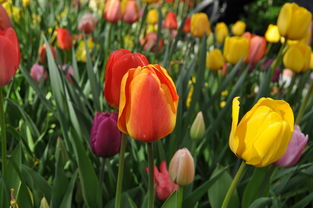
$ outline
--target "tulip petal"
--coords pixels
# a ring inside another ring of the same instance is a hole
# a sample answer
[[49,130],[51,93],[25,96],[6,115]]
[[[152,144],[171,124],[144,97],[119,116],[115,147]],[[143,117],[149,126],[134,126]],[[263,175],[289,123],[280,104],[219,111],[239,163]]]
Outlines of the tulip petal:
[[285,36],[289,27],[291,23],[292,11],[292,4],[288,3],[287,3],[285,4],[284,4],[280,11],[279,16],[277,22],[277,26],[278,24],[279,31],[281,35]]
[[229,145],[232,151],[236,154],[237,152],[238,147],[239,143],[238,137],[234,134],[236,134],[237,124],[238,126],[238,121],[240,106],[239,97],[235,97],[233,100],[232,107],[232,126],[230,134],[229,143]]

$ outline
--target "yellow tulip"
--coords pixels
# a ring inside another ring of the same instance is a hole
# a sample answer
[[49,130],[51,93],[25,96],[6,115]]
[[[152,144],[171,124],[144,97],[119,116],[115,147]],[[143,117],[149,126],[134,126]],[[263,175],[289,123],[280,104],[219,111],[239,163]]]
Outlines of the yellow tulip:
[[207,68],[211,69],[212,70],[217,70],[222,69],[222,68],[224,64],[224,58],[221,51],[219,49],[215,49],[211,51],[207,54],[206,61]]
[[234,64],[237,63],[242,57],[242,61],[243,61],[247,58],[249,51],[249,40],[246,38],[244,37],[235,36],[231,37],[227,37],[225,41],[224,48],[224,57],[228,63]]
[[8,0],[0,0],[0,3],[3,3],[7,1]]
[[310,65],[310,69],[313,70],[313,53],[311,53]]
[[282,100],[274,100],[270,98],[260,98],[258,101],[249,112],[247,112],[238,124],[239,110],[239,97],[235,97],[233,100],[232,113],[232,124],[229,142],[230,149],[239,157],[246,161],[246,163],[257,167],[264,167],[276,161],[283,156],[286,151],[294,129],[294,117],[293,112],[288,103]]
[[265,37],[268,42],[275,43],[279,42],[281,37],[280,36],[279,29],[278,31],[278,27],[279,26],[275,25],[270,24],[267,29],[266,34],[265,32]]
[[207,36],[211,33],[211,29],[209,20],[207,14],[203,13],[196,13],[192,15],[191,20],[191,34],[195,37],[197,37],[202,38],[205,33]]
[[221,23],[217,23],[215,29],[215,37],[217,42],[219,43],[223,43],[225,39],[228,35],[228,30],[227,25],[223,22],[219,22]]
[[147,18],[147,23],[152,25],[157,24],[158,20],[158,11],[156,9],[152,9],[148,11]]
[[[80,40],[78,46],[77,51],[76,49],[76,54],[77,60],[82,62],[86,62],[86,52],[84,40]],[[89,51],[90,53],[91,51],[95,46],[94,42],[90,39],[88,39],[87,44]]]
[[307,45],[301,42],[299,42],[295,44],[289,46],[283,58],[283,61],[285,68],[288,68],[294,71],[295,72],[303,72],[308,70],[310,66],[311,52],[311,48]]
[[294,3],[285,3],[281,9],[279,15],[277,22],[277,24],[280,34],[288,39],[297,40],[303,39],[306,35],[311,23],[312,15],[308,10],[302,7],[301,7]]
[[30,4],[30,0],[23,0],[22,3],[24,7],[28,7]]
[[245,31],[246,27],[246,24],[242,21],[237,21],[232,27],[232,33],[237,36],[241,36]]

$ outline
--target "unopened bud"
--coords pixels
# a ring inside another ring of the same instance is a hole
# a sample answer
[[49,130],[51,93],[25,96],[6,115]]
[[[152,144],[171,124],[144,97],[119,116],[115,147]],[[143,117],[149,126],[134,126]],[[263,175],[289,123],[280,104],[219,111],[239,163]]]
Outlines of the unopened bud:
[[203,137],[205,133],[205,124],[203,116],[203,114],[200,110],[197,115],[191,127],[190,131],[190,135],[192,139],[199,139]]

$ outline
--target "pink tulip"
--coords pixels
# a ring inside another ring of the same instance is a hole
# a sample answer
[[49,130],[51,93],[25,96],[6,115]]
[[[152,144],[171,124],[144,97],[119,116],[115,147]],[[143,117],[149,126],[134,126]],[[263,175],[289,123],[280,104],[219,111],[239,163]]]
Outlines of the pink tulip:
[[86,13],[80,20],[79,22],[78,29],[80,32],[84,32],[85,34],[89,34],[93,32],[97,24],[97,20],[92,14],[88,13]]
[[104,10],[104,16],[105,20],[112,23],[116,23],[121,17],[121,4],[119,0],[108,0],[106,3]]
[[126,22],[131,24],[137,21],[138,21],[139,17],[139,11],[137,2],[134,0],[129,0],[127,3],[125,13],[123,17],[123,20]]
[[261,59],[264,57],[266,50],[266,40],[264,37],[253,34],[247,32],[242,35],[246,37],[249,39],[249,45],[250,43],[249,50],[249,56],[247,57],[246,62],[251,62],[255,64]]
[[42,80],[46,78],[47,78],[47,72],[44,71],[44,67],[38,64],[34,64],[31,69],[30,74],[33,79],[38,83]]

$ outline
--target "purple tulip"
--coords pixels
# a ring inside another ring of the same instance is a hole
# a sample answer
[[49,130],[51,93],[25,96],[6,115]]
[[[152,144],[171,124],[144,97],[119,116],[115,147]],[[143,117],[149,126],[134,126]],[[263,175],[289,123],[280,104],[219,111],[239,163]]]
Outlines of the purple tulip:
[[292,138],[289,143],[287,150],[283,156],[277,161],[274,164],[280,167],[288,167],[293,166],[297,163],[300,158],[305,147],[308,141],[308,135],[304,135],[301,131],[300,127],[297,125],[295,125],[294,131],[292,137]]
[[112,156],[118,153],[120,149],[121,144],[121,140],[122,134],[119,130],[117,126],[118,113],[107,113],[98,112],[100,113],[96,113],[95,117],[94,117],[91,131],[90,140],[92,150],[97,156],[108,157]]

